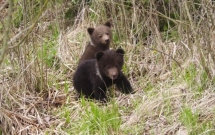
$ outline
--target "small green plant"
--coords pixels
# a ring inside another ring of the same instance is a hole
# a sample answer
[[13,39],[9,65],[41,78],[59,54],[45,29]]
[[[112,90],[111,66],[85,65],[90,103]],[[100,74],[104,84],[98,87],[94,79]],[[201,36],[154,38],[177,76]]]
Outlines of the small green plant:
[[145,93],[146,92],[151,91],[154,87],[152,83],[151,82],[147,82],[144,88]]
[[[201,93],[203,91],[206,89],[207,89],[207,87],[210,83],[211,82],[209,78],[208,77],[207,73],[204,71],[197,71],[197,70],[194,64],[191,64],[185,71],[184,77],[183,75],[185,81],[187,82],[188,86],[194,90],[196,90],[196,91]],[[198,84],[197,81],[197,77],[198,73],[199,75]]]
[[53,37],[52,36],[53,39],[51,40],[57,40],[59,33],[59,27],[57,23],[51,23],[48,28],[50,28],[48,29],[52,31]]
[[200,78],[200,82],[198,86],[198,91],[201,92],[207,88],[208,84],[210,84],[210,79],[209,79],[207,74],[204,70],[202,74],[201,72]]
[[69,122],[70,124],[71,119],[70,121],[70,110],[66,110],[64,116],[66,120],[67,125]]
[[23,14],[22,10],[24,10],[20,7],[22,6],[16,6],[16,8],[14,8],[13,21],[15,27],[18,28],[19,27],[21,22],[22,22],[23,18]]
[[173,113],[173,108],[172,104],[171,99],[167,97],[164,102],[164,115],[167,116],[168,116]]
[[0,35],[2,33],[3,29],[3,25],[1,23],[0,25]]
[[196,68],[194,64],[192,64],[187,68],[186,68],[185,72],[183,78],[184,76],[184,79],[187,83],[189,87],[195,86],[196,84],[195,78],[197,74]]
[[55,59],[55,58],[57,51],[55,47],[55,43],[53,42],[47,42],[43,43],[43,44],[39,54],[39,58],[50,68],[54,65]]
[[114,32],[112,32],[112,36],[113,42],[117,44],[118,42],[119,44],[119,37],[118,33]]
[[68,83],[65,83],[64,86],[64,90],[66,94],[68,94],[69,88],[70,87]]
[[174,79],[174,82],[180,81],[181,79],[180,75],[179,77],[180,72],[177,70],[179,67],[179,66],[176,62],[172,62],[171,65],[171,72]]
[[127,76],[129,72],[129,69],[125,63],[122,68],[123,73]]
[[188,130],[189,131],[191,132],[192,131],[196,128],[197,125],[198,127],[198,123],[197,123],[199,118],[198,115],[198,113],[192,111],[191,108],[187,107],[186,107],[181,111],[180,116],[180,120],[182,123]]

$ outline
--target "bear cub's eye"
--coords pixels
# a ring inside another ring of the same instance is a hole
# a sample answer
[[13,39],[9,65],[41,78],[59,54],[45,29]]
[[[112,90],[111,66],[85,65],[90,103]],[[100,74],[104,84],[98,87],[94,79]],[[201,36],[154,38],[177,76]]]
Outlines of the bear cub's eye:
[[101,36],[103,35],[99,35],[99,38],[103,37]]
[[106,35],[109,35],[109,33],[106,33]]

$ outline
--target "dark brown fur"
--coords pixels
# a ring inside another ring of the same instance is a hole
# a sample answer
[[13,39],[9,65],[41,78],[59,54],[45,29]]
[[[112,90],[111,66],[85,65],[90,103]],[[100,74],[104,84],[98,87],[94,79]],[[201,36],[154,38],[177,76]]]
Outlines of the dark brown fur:
[[86,60],[93,59],[95,59],[95,55],[97,52],[102,51],[109,50],[109,46],[112,39],[111,24],[110,22],[107,22],[103,25],[101,25],[95,28],[88,28],[87,30],[91,40],[89,44],[87,46],[86,44],[85,50],[82,56],[79,61],[79,64]]
[[102,52],[98,52],[96,55],[96,59],[87,60],[80,64],[75,72],[74,76],[73,77],[73,83],[74,87],[78,93],[83,95],[88,98],[93,98],[98,100],[107,101],[106,90],[107,92],[108,87],[112,86],[114,83],[120,92],[127,94],[133,92],[133,90],[130,84],[130,83],[122,72],[121,70],[124,62],[123,61],[124,50],[120,49],[116,49],[118,50],[109,50]]

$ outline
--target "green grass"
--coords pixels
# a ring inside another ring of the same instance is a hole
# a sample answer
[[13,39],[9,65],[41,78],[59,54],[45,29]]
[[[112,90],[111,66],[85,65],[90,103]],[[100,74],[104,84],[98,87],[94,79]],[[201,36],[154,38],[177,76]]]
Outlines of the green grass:
[[188,130],[191,131],[196,127],[198,123],[197,124],[199,117],[197,112],[192,112],[191,108],[189,107],[184,107],[186,108],[182,109],[180,116],[180,119],[183,125],[185,125],[185,128],[186,126]]
[[120,117],[118,105],[113,102],[111,104],[109,107],[100,104],[95,102],[96,101],[88,101],[83,98],[82,98],[80,102],[81,106],[81,110],[79,111],[78,120],[74,121],[72,116],[71,111],[68,107],[65,107],[62,112],[62,116],[65,120],[65,124],[68,125],[63,129],[66,133],[71,134],[100,134],[104,135],[106,134],[108,135],[109,133],[118,134],[119,130],[119,127],[121,123],[121,119]]
[[190,87],[194,87],[196,85],[196,81],[195,78],[197,74],[197,70],[195,65],[192,63],[191,62],[190,66],[185,69],[184,78],[184,79]]
[[117,105],[112,104],[114,105],[110,108],[102,107],[100,107],[96,104],[92,102],[91,101],[89,105],[90,107],[89,111],[88,109],[85,110],[85,114],[82,115],[83,119],[82,119],[84,122],[82,126],[80,127],[81,131],[86,131],[90,134],[100,133],[101,134],[108,134],[111,132],[117,132],[117,131],[119,128],[121,122],[119,114]]
[[[195,111],[195,112],[191,110],[191,107],[184,107],[181,111],[180,116],[180,120],[184,126],[188,129],[188,133],[192,135],[202,134],[211,135],[215,133],[214,125],[214,121],[215,122],[213,118],[211,119],[212,118],[207,119],[209,118],[203,118],[202,120],[201,115],[201,113],[197,111]],[[214,118],[215,114],[212,115]]]
[[40,60],[45,62],[43,63],[50,68],[54,66],[56,53],[57,53],[56,46],[56,42],[53,42],[47,41],[45,42],[44,42],[39,53],[38,52],[39,56],[38,54]]
[[200,93],[200,94],[206,89],[207,89],[208,86],[210,86],[212,81],[211,81],[207,75],[207,73],[203,70],[196,71],[198,70],[194,64],[192,64],[187,68],[185,70],[184,76],[183,74],[184,79],[192,90]]

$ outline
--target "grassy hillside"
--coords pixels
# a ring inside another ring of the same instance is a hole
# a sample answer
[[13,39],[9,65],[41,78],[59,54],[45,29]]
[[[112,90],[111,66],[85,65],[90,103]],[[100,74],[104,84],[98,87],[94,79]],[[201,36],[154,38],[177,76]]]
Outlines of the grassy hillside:
[[[0,4],[0,100],[0,135],[11,134],[39,134],[43,135],[56,134],[68,135],[72,134],[123,135],[134,135],[138,134],[157,135],[175,134],[182,135],[190,134],[195,135],[210,135],[215,134],[215,9],[215,3],[211,0],[206,1],[194,0],[148,0],[138,1],[132,0],[104,1],[76,0],[68,1],[58,0],[28,1],[14,0],[2,0]],[[76,93],[72,84],[72,77],[85,46],[89,42],[88,27],[95,27],[106,22],[108,19],[112,22],[113,40],[110,47],[115,49],[120,47],[125,50],[125,63],[123,70],[136,92],[135,94],[125,95],[115,91],[115,86],[110,89],[111,101],[106,104],[102,104],[94,100],[76,99]]]

